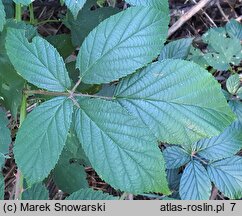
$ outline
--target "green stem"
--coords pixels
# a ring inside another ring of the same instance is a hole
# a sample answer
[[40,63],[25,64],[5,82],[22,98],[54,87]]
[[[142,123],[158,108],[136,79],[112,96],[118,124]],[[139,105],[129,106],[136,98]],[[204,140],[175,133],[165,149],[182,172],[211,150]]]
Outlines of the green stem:
[[30,20],[30,24],[33,24],[31,25],[35,24],[34,11],[33,3],[32,2],[29,6]]
[[108,100],[112,100],[116,98],[112,97],[109,97],[96,95],[92,95],[79,93],[74,93],[70,91],[71,92],[51,92],[43,90],[24,90],[24,93],[28,95],[32,95],[35,94],[40,95],[57,96],[64,96],[71,97],[69,96],[78,97],[84,97],[95,98],[99,98]]
[[[15,193],[15,200],[20,200],[22,199],[23,183],[24,178],[19,168],[18,168],[16,176]],[[24,94],[23,94],[21,106],[20,113],[20,128],[22,124],[26,117],[27,111],[26,113],[27,105],[27,96]]]
[[22,9],[21,4],[16,4],[15,7],[15,18],[17,22],[20,22],[22,19]]
[[27,96],[24,94],[23,94],[21,106],[20,113],[20,126],[21,126],[26,117],[27,111],[26,113],[27,105]]

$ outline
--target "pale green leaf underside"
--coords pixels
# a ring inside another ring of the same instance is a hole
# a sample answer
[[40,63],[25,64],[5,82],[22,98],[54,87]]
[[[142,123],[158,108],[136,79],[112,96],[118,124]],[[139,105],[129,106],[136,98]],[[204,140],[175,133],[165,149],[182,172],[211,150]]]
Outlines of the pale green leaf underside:
[[173,146],[171,147],[167,147],[163,152],[164,157],[166,164],[166,168],[169,169],[173,169],[178,168],[182,166],[190,161],[190,157],[187,153],[186,151],[181,148],[177,146]]
[[100,191],[93,191],[95,190],[88,188],[90,189],[82,189],[71,194],[66,200],[116,200],[119,198],[110,195],[106,193],[104,193]]
[[48,200],[49,198],[49,193],[46,187],[41,183],[37,183],[33,185],[29,188],[25,190],[22,194],[22,200]]
[[71,12],[75,18],[77,17],[78,13],[82,8],[86,2],[86,0],[64,0],[65,3],[67,7]]
[[141,7],[132,7],[107,19],[100,24],[87,36],[82,45],[78,54],[76,67],[80,69],[80,74],[84,83],[108,83],[132,73],[137,69],[152,61],[154,58],[158,56],[167,36],[169,18],[156,9]]
[[236,94],[237,91],[240,85],[240,79],[238,74],[235,74],[231,76],[227,79],[226,83],[226,87],[228,91],[232,94]]
[[0,107],[0,154],[5,155],[3,154],[7,154],[9,150],[9,146],[11,142],[11,134],[9,128],[7,127],[9,123],[8,119],[7,118],[6,114]]
[[83,148],[93,167],[102,179],[103,179],[113,187],[120,190],[136,194],[146,192],[161,192],[165,194],[169,194],[169,191],[166,178],[164,161],[161,153],[153,137],[142,123],[139,122],[115,102],[107,101],[96,99],[80,100],[80,108],[75,115],[75,126],[78,138],[83,146]]
[[4,200],[4,189],[5,187],[4,178],[0,172],[0,200]]
[[64,62],[62,58],[55,48],[49,43],[45,40],[38,36],[34,37],[31,43],[29,43],[25,36],[25,31],[23,30],[9,28],[7,34],[6,43],[6,47],[8,55],[17,72],[26,79],[26,80],[40,88],[43,88],[52,91],[65,91],[71,85],[67,70],[66,70]]
[[239,121],[242,125],[242,103],[240,101],[236,100],[233,100],[229,101],[229,104],[232,110],[236,115],[237,117],[237,121]]
[[185,200],[208,200],[210,196],[211,190],[212,188],[211,183],[206,170],[202,165],[201,163],[195,160],[192,160],[186,167],[182,175],[180,182],[179,193],[182,199]]
[[225,129],[235,118],[226,101],[221,91],[220,85],[217,82],[208,72],[196,64],[181,60],[164,60],[164,61],[151,64],[146,68],[141,71],[127,77],[118,84],[115,95],[119,103],[135,116],[142,120],[151,130],[159,140],[173,144],[191,144],[203,138],[210,137],[217,135]]
[[195,144],[195,148],[199,155],[204,158],[210,160],[217,160],[233,156],[235,154],[242,148],[242,125],[237,121],[233,123],[232,124],[232,125],[227,128],[226,128],[224,132],[218,136],[208,139],[204,139]]
[[34,0],[12,0],[17,4],[22,4],[27,6],[31,3],[35,1]]
[[6,22],[6,14],[4,8],[4,4],[3,6],[2,0],[0,0],[0,33],[2,31],[4,26]]
[[234,65],[238,65],[241,61],[242,57],[242,47],[240,43],[240,40],[236,38],[230,38],[226,37],[226,33],[222,31],[220,32],[216,28],[214,29],[210,29],[207,33],[203,35],[203,39],[207,44],[208,42],[208,51],[204,56],[204,57],[208,64],[218,70],[225,70],[229,69],[230,65],[230,63]]
[[242,167],[242,157],[236,156],[215,162],[211,164],[207,167],[208,174],[211,180],[220,191],[226,196],[232,199],[237,199],[242,197],[242,171],[241,173]]
[[17,164],[26,179],[31,183],[39,182],[43,180],[50,172],[54,167],[58,160],[66,141],[68,132],[70,126],[73,108],[73,104],[71,100],[64,97],[57,97],[46,102],[42,104],[33,110],[26,118],[18,132],[15,143],[14,148],[14,153]]
[[169,14],[169,9],[168,0],[126,0],[126,2],[132,5],[139,6],[144,6],[153,7],[162,11],[168,14]]
[[171,42],[164,46],[159,57],[159,61],[161,61],[165,59],[186,59],[187,55],[188,56],[192,43],[193,38],[183,38],[185,39],[181,39]]
[[226,25],[226,29],[227,33],[231,36],[229,37],[235,37],[240,40],[242,40],[242,24],[233,19],[231,20]]

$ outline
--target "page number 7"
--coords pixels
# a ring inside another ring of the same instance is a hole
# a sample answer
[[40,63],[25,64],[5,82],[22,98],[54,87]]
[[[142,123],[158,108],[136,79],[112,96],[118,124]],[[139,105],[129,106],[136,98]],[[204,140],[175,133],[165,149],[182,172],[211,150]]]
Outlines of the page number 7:
[[234,206],[235,208],[236,203],[230,203],[232,206],[231,211],[234,211]]

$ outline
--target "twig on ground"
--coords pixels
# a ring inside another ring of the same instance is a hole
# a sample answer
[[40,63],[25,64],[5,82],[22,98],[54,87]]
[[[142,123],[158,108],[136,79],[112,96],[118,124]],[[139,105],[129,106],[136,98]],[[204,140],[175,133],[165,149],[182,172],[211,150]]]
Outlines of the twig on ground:
[[202,0],[200,1],[194,6],[177,21],[171,26],[168,32],[168,37],[169,37],[177,31],[177,29],[178,29],[188,20],[193,16],[199,11],[203,8],[209,3],[212,1],[210,0]]
[[212,190],[211,197],[210,195],[210,200],[215,200],[218,194],[218,189],[214,186]]
[[221,14],[225,19],[227,22],[229,21],[228,17],[227,17],[222,8],[219,1],[217,0],[216,3],[217,6]]
[[[212,24],[214,27],[218,27],[217,26],[210,16],[202,9],[201,10],[203,13],[208,19]],[[197,4],[197,1],[195,0],[191,0],[196,4]]]

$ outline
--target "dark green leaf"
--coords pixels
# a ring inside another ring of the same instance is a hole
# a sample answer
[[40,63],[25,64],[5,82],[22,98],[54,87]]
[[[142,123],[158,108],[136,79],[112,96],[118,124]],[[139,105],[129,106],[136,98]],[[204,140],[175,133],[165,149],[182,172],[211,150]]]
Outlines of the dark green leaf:
[[242,171],[241,173],[242,167],[242,157],[236,156],[228,158],[211,163],[207,168],[208,174],[211,180],[222,193],[226,196],[232,199],[238,199],[242,197]]
[[233,19],[229,21],[226,25],[226,29],[227,33],[231,36],[229,37],[235,37],[240,40],[242,40],[242,27],[241,23],[237,22],[237,21]]
[[235,100],[231,100],[233,101],[229,101],[229,104],[232,110],[236,115],[237,116],[237,120],[240,121],[241,125],[242,123],[242,102]]
[[126,2],[132,5],[141,6],[153,7],[160,10],[165,13],[168,14],[169,14],[169,9],[168,0],[126,0]]
[[169,194],[169,190],[167,185],[164,160],[155,140],[149,133],[144,125],[138,121],[125,110],[116,103],[114,102],[95,99],[85,99],[80,101],[80,109],[77,110],[75,116],[75,126],[78,138],[83,146],[83,148],[93,167],[102,179],[103,179],[113,187],[124,191],[134,193],[134,194],[148,192],[160,192],[165,194]]
[[[76,91],[86,94],[95,94],[101,89],[101,85],[92,84],[88,84],[81,82],[79,86],[77,87]],[[75,68],[75,62],[69,62],[71,63],[67,63],[66,65],[69,75],[69,76],[73,82],[73,83],[77,83],[77,82],[79,79],[79,70]]]
[[4,8],[4,6],[2,0],[0,0],[0,33],[2,31],[4,26],[6,22],[6,14]]
[[73,46],[72,47],[71,36],[70,34],[57,34],[59,35],[49,36],[45,39],[54,46],[63,58],[64,59],[65,59],[72,54],[73,51],[75,50]]
[[17,111],[19,106],[21,102],[22,95],[22,91],[24,84],[24,80],[18,75],[13,67],[10,62],[7,56],[4,53],[3,56],[0,52],[0,69],[1,67],[0,74],[0,95],[4,98],[1,100],[0,98],[0,104],[3,104],[6,108],[10,110],[14,118],[18,117],[17,116]]
[[233,122],[232,125],[225,129],[225,131],[219,135],[210,139],[204,139],[200,141],[194,145],[195,147],[196,152],[202,157],[209,160],[217,160],[233,156],[235,154],[242,148],[242,125],[238,122]]
[[35,0],[12,0],[17,4],[22,4],[27,6]]
[[166,164],[166,168],[169,169],[173,169],[178,168],[182,166],[190,161],[190,155],[183,149],[177,146],[173,146],[171,147],[167,147],[163,152],[164,157]]
[[17,72],[21,74],[26,80],[40,88],[44,88],[51,91],[65,91],[71,85],[65,65],[63,60],[55,48],[51,45],[45,40],[38,36],[34,37],[30,44],[25,36],[25,31],[9,28],[7,34],[6,43],[6,47],[8,55]]
[[14,5],[12,0],[2,0],[5,10],[6,14],[6,18],[13,18],[14,16]]
[[22,200],[48,200],[49,198],[49,193],[46,187],[41,183],[37,183],[31,186],[31,187],[26,189],[22,194]]
[[186,59],[189,53],[191,46],[193,38],[183,38],[185,39],[181,39],[171,42],[164,46],[159,57],[159,61],[161,61],[165,59]]
[[88,187],[87,176],[83,165],[88,164],[88,160],[85,155],[77,138],[73,131],[71,131],[68,136],[66,143],[59,160],[53,172],[54,178],[54,180],[58,187],[63,191],[67,193],[72,193],[82,188],[86,188]]
[[0,172],[0,200],[4,200],[4,193],[5,189],[4,191],[5,187],[4,178],[2,174]]
[[157,137],[161,141],[173,144],[191,144],[203,138],[215,136],[222,132],[235,118],[226,101],[221,91],[221,88],[217,81],[205,70],[196,64],[181,60],[164,60],[161,62],[153,63],[141,71],[129,76],[121,81],[117,86],[115,95],[119,103],[135,116],[143,121]]
[[53,169],[57,162],[65,144],[70,126],[73,108],[73,104],[71,100],[64,97],[57,97],[42,104],[33,110],[27,117],[18,131],[14,147],[14,153],[16,162],[18,166],[29,183],[34,183],[42,181],[50,172]]
[[204,57],[204,53],[200,50],[192,46],[190,50],[190,52],[187,58],[187,60],[192,61],[200,65],[201,67],[206,68],[209,66],[207,62]]
[[210,196],[212,187],[211,188],[211,183],[206,170],[202,165],[201,163],[195,160],[193,160],[188,164],[183,172],[180,182],[180,186],[179,191],[180,195],[183,200],[208,200]]
[[226,84],[227,89],[231,94],[235,94],[237,91],[240,85],[240,79],[238,74],[233,74],[235,75],[232,75],[227,79]]
[[[85,38],[90,32],[92,30],[101,22],[105,19],[119,12],[120,10],[116,8],[108,7],[98,8],[94,10],[89,9],[93,5],[90,3],[88,4],[89,1],[87,1],[83,8],[79,13],[76,20],[68,11],[67,16],[67,20],[65,23],[70,29],[71,30],[71,34],[73,46],[77,47],[81,45]],[[92,2],[95,3],[95,1]]]
[[242,99],[242,87],[240,87],[236,93],[238,97],[239,96],[240,99]]
[[241,61],[242,57],[242,47],[240,43],[240,40],[236,38],[229,38],[226,36],[226,32],[220,32],[215,30],[217,29],[210,29],[207,33],[203,35],[203,39],[208,45],[208,50],[204,57],[208,64],[218,70],[228,70],[230,66],[230,63],[234,65],[238,65]]
[[167,175],[167,179],[169,184],[169,188],[173,191],[175,190],[175,191],[179,190],[180,181],[181,175],[179,172],[179,169],[169,169],[166,171]]
[[110,195],[106,193],[104,193],[100,191],[95,191],[89,188],[90,189],[82,189],[76,192],[75,192],[69,196],[66,200],[116,200],[119,198]]
[[1,167],[4,165],[5,159],[5,155],[8,154],[9,150],[9,146],[11,142],[11,136],[10,131],[7,126],[8,126],[9,122],[6,116],[6,114],[0,107],[0,169],[1,171]]
[[82,8],[83,6],[86,2],[86,0],[64,0],[65,3],[67,7],[72,13],[75,18],[77,17],[78,13]]
[[78,54],[76,67],[80,69],[80,76],[82,77],[82,81],[86,83],[94,83],[98,84],[103,83],[108,83],[132,73],[137,69],[145,65],[153,60],[159,54],[167,35],[168,16],[166,16],[161,12],[153,8],[137,7],[133,7],[108,18],[96,27],[88,36],[83,43]]

